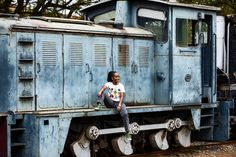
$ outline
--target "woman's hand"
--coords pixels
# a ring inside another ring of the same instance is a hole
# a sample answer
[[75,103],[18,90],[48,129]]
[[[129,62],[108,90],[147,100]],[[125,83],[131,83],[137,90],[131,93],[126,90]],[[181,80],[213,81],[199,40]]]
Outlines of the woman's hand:
[[105,83],[97,94],[98,97],[101,97],[102,95],[102,94],[107,87],[106,88]]
[[102,92],[100,90],[97,94],[98,97],[101,97],[102,96]]
[[117,111],[120,112],[121,108],[121,105],[118,105],[117,107]]

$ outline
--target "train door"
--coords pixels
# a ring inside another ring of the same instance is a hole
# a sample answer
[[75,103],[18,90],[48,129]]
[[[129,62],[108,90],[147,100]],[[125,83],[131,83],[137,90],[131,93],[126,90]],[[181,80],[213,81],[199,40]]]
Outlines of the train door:
[[213,79],[215,76],[215,70],[214,57],[213,58],[214,54],[213,51],[215,46],[216,38],[217,37],[213,35],[213,19],[211,15],[205,15],[205,17],[202,21],[201,33],[200,36],[201,41],[201,45],[202,53],[201,51],[202,69],[202,85],[203,91],[202,102],[204,103],[208,103],[212,102],[212,93],[217,93],[213,91],[215,87],[213,86],[214,84]]
[[89,58],[87,68],[89,71],[88,73],[89,77],[88,82],[89,80],[89,89],[90,89],[89,93],[89,98],[91,107],[95,105],[97,97],[97,94],[102,86],[106,83],[107,79],[107,76],[108,72],[112,70],[111,55],[112,55],[111,44],[111,38],[103,37],[92,37],[90,38],[89,39],[89,44],[90,42],[88,49]]
[[65,108],[87,108],[88,106],[89,100],[88,102],[89,96],[88,90],[89,88],[89,80],[88,82],[90,69],[89,65],[90,65],[88,53],[87,49],[88,43],[88,37],[84,36],[65,35],[64,38],[64,102]]
[[40,33],[36,34],[36,85],[37,105],[37,109],[40,110],[61,109],[63,106],[62,99],[63,83],[62,60],[62,35],[58,34],[38,34]]
[[133,105],[135,100],[134,101],[135,85],[135,73],[137,66],[135,65],[133,53],[133,46],[134,42],[133,39],[126,39],[118,38],[114,38],[113,41],[113,70],[114,70],[120,73],[121,78],[121,82],[124,84],[126,92],[125,97],[125,101],[127,105]]
[[135,73],[135,100],[136,104],[153,104],[154,102],[154,73],[153,69],[154,63],[153,65],[154,59],[154,47],[153,49],[154,44],[153,41],[143,40],[135,40],[134,43],[134,64],[132,65],[133,73]]
[[174,8],[173,11],[172,24],[173,34],[172,53],[171,57],[172,63],[172,105],[182,105],[186,104],[191,105],[201,104],[201,48],[198,41],[199,31],[198,12],[194,12],[193,10],[189,9],[178,8]]

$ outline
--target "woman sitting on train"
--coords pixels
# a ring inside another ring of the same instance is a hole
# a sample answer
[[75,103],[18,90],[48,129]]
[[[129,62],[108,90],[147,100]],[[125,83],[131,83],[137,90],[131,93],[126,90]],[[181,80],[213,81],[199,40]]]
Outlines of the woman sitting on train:
[[[122,118],[126,133],[125,136],[126,139],[130,141],[132,139],[131,137],[129,123],[129,117],[127,111],[126,106],[123,102],[124,97],[125,89],[123,84],[119,82],[120,78],[120,76],[118,72],[114,71],[110,71],[108,74],[107,78],[107,82],[104,84],[100,90],[97,95],[98,96],[97,103],[97,107],[95,107],[95,110],[101,110],[103,105],[101,104],[103,104],[108,108],[116,108],[116,109],[120,114]],[[103,92],[107,89],[108,89],[108,93],[106,94]]]

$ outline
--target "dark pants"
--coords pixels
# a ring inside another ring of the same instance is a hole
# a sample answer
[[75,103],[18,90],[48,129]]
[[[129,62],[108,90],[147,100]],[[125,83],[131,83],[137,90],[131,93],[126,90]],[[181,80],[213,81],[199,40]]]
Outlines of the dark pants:
[[[114,101],[107,95],[103,93],[101,97],[98,97],[97,102],[101,103],[102,104],[104,103],[107,108],[117,108],[117,107],[119,103],[120,102],[116,102]],[[126,105],[123,103],[122,102],[121,111],[120,109],[120,114],[122,118],[122,119],[125,129],[126,132],[130,131],[129,122],[129,117],[126,109]]]

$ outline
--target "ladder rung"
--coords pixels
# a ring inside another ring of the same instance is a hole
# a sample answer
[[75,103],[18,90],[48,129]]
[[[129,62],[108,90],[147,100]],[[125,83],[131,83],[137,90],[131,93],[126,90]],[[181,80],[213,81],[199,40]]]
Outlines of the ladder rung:
[[22,114],[16,114],[16,119],[22,120],[24,118]]
[[215,115],[211,114],[207,114],[205,115],[201,115],[202,118],[207,117],[213,117]]
[[14,147],[25,146],[27,144],[23,143],[12,143],[11,146]]
[[11,131],[25,131],[27,129],[23,128],[11,128]]
[[212,126],[201,126],[200,129],[212,129],[214,127]]

